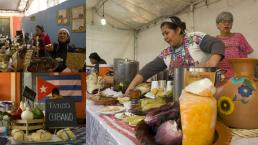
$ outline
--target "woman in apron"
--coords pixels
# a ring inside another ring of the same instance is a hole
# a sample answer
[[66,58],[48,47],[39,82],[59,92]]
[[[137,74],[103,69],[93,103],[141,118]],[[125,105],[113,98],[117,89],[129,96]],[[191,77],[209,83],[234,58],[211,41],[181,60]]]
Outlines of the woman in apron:
[[186,27],[185,23],[180,20],[180,18],[175,16],[167,18],[161,25],[160,28],[165,41],[169,44],[169,47],[165,48],[154,60],[145,65],[135,77],[126,90],[126,94],[127,94],[139,84],[156,74],[165,69],[172,69],[178,67],[188,67],[192,66],[207,67],[213,67],[217,66],[220,61],[224,58],[224,46],[223,42],[216,38],[201,32],[195,32],[189,33],[185,32]]

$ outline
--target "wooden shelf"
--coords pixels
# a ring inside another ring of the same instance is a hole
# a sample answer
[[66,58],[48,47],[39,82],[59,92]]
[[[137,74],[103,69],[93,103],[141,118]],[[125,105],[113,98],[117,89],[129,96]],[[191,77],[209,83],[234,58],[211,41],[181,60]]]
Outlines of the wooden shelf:
[[12,127],[12,129],[18,129],[26,131],[27,136],[29,133],[29,131],[34,130],[40,129],[44,128],[44,119],[34,119],[32,120],[16,120],[12,123],[14,123]]

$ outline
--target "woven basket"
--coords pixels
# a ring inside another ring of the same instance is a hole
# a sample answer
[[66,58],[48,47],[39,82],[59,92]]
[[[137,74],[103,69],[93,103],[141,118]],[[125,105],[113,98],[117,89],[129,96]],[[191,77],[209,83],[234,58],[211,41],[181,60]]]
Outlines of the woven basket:
[[232,134],[236,136],[245,137],[258,137],[258,129],[230,129],[232,130]]

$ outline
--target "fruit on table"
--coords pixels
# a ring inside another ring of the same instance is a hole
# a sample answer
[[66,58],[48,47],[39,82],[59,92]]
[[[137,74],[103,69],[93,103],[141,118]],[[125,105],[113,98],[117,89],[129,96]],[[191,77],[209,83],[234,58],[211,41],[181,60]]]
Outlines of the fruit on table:
[[26,110],[22,112],[21,116],[22,120],[32,120],[33,118],[33,114],[28,107],[27,109],[26,107]]
[[36,119],[40,119],[44,118],[44,115],[42,110],[38,109],[34,109],[32,110],[33,116],[33,118]]

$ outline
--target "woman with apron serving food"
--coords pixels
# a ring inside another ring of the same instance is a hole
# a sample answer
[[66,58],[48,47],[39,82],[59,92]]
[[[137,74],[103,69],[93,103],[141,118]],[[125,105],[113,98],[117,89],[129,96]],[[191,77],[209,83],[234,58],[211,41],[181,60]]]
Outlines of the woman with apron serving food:
[[218,39],[201,32],[195,32],[189,33],[185,32],[186,27],[185,23],[181,21],[179,17],[173,16],[165,20],[160,26],[162,34],[165,40],[170,46],[164,49],[155,59],[144,66],[134,78],[127,89],[125,94],[127,94],[132,90],[139,84],[145,81],[149,78],[167,68],[171,70],[177,67],[188,67],[192,66],[205,67],[216,67],[220,61],[224,59],[224,43]]

